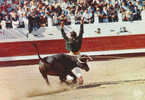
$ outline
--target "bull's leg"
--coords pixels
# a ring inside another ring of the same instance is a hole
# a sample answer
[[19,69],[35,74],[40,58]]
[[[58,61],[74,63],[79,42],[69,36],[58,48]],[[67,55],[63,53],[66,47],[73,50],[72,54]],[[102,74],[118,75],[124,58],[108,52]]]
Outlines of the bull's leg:
[[47,74],[45,74],[43,73],[42,75],[48,85],[50,84],[48,80]]
[[66,75],[67,74],[63,73],[59,75],[59,80],[60,78],[61,83],[66,82]]
[[47,73],[43,67],[39,67],[39,70],[44,79],[48,85],[50,84],[48,80]]
[[69,72],[68,74],[73,77],[73,83],[77,83],[77,78],[73,72]]

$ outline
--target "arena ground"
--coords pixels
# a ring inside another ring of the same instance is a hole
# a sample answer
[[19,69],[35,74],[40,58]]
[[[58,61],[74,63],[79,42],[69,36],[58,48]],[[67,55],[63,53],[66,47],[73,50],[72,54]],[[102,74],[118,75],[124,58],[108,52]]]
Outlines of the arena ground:
[[61,84],[59,83],[59,79],[56,77],[48,76],[51,84],[50,86],[47,86],[45,82],[42,78],[40,74],[38,69],[38,65],[21,66],[11,67],[1,67],[0,70],[0,99],[3,100],[144,100],[145,98],[145,65],[145,57],[130,57],[132,58],[116,59],[102,61],[98,61],[90,62],[88,63],[90,67],[90,71],[88,72],[83,71],[84,81],[84,86],[81,87],[77,89],[71,87],[75,87],[79,85],[69,85]]

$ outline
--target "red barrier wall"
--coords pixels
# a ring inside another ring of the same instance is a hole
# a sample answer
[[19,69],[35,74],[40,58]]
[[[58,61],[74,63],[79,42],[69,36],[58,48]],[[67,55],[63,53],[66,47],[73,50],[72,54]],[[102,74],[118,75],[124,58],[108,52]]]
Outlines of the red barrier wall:
[[[33,42],[37,43],[41,54],[49,54],[64,53],[68,52],[65,48],[65,41],[61,39],[59,40],[48,40],[34,41],[10,42],[1,42],[0,45],[0,57],[20,56],[31,55],[37,54],[36,53],[35,49],[32,45]],[[145,48],[145,35],[143,34],[141,35],[137,35],[119,36],[113,36],[101,37],[89,38],[85,38],[83,39],[83,43],[81,51],[83,52],[94,51],[114,50],[134,49]]]

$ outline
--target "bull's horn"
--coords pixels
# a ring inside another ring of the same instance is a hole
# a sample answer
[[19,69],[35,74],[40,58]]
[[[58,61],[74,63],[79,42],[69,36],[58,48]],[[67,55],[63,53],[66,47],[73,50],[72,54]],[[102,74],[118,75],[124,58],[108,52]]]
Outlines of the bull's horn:
[[94,59],[90,56],[86,55],[88,57],[81,57],[84,58],[89,58],[87,59],[92,61]]
[[79,60],[80,58],[84,58],[89,59],[86,61],[91,60],[92,62],[93,58],[91,56],[85,55],[87,57],[81,57],[80,55]]
[[80,58],[79,56],[77,60],[79,61],[77,62],[84,63],[86,62],[81,61]]
[[90,60],[92,61],[94,59],[92,57],[87,55]]

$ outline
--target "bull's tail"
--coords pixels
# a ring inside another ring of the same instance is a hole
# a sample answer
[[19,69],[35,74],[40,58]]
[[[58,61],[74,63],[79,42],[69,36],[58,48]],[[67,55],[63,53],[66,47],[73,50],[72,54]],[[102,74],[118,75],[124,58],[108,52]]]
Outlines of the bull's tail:
[[39,59],[42,60],[42,58],[40,56],[39,50],[37,44],[35,43],[33,43],[33,45],[35,48],[37,52]]

